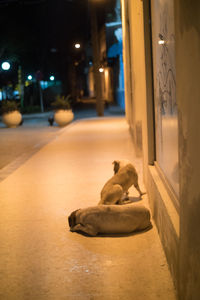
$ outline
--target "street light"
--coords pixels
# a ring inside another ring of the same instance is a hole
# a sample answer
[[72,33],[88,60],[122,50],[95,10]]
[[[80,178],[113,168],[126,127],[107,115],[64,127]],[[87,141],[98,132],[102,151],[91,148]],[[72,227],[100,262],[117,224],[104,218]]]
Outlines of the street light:
[[76,49],[79,49],[80,47],[80,43],[76,43],[75,46]]
[[10,63],[8,62],[3,62],[1,66],[3,70],[7,71],[8,70],[10,69]]
[[53,81],[55,80],[55,78],[52,74],[52,76],[50,76],[50,80]]
[[28,80],[32,80],[32,75],[28,75],[27,78]]
[[99,70],[100,73],[104,72],[104,68],[100,67]]

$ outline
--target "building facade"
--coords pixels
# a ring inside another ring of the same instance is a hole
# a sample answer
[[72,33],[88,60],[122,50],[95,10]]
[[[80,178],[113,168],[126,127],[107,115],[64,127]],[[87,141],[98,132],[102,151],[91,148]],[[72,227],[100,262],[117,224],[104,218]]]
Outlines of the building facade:
[[121,0],[122,16],[125,95],[126,116],[138,155],[143,156],[144,179],[149,197],[152,214],[156,224],[163,245],[174,282],[181,300],[199,300],[200,290],[200,191],[199,185],[200,171],[200,131],[199,127],[200,97],[200,2],[193,0]]

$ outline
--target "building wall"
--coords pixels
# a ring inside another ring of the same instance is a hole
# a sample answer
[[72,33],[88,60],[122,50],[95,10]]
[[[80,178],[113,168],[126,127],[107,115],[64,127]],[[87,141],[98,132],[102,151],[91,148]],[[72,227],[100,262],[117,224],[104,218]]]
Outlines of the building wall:
[[[179,248],[180,230],[179,203],[177,195],[178,185],[177,175],[179,170],[177,163],[178,159],[177,109],[176,105],[170,105],[176,102],[176,88],[175,55],[174,44],[176,45],[174,34],[174,14],[173,1],[169,0],[153,0],[149,1],[143,1],[144,23],[145,48],[149,49],[146,53],[145,60],[151,55],[152,61],[151,67],[146,63],[146,79],[147,86],[151,83],[153,87],[152,92],[147,95],[146,104],[149,105],[147,109],[147,119],[149,114],[153,114],[153,118],[149,118],[148,127],[154,121],[154,136],[155,144],[150,146],[154,148],[154,160],[151,160],[152,165],[144,163],[144,169],[148,171],[145,180],[149,196],[150,204],[152,212],[166,255],[168,262],[176,287],[178,286],[179,266]],[[149,142],[152,137],[147,131],[147,139]],[[170,181],[177,183],[173,185],[177,188],[176,192]],[[147,72],[150,67],[152,70],[151,75]],[[153,42],[149,44],[149,34]],[[163,39],[164,44],[158,44]],[[150,108],[149,101],[153,108],[149,111]],[[149,33],[146,27],[149,26]],[[176,180],[172,181],[173,177]]]
[[95,88],[94,84],[95,86],[94,79],[94,73],[93,66],[89,68],[88,77],[88,85],[89,97],[95,97]]
[[112,68],[110,67],[105,67],[102,76],[103,85],[102,83],[103,89],[103,100],[104,98],[106,102],[112,103],[114,100],[113,93],[113,75]]
[[[123,18],[129,18],[130,30],[130,36],[124,36],[125,54],[125,81],[131,77],[132,90],[132,97],[126,100],[126,109],[131,131],[133,135],[136,149],[138,154],[142,155],[143,159],[144,175],[144,179],[149,197],[152,215],[156,223],[161,240],[163,244],[170,268],[174,278],[176,280],[178,272],[178,251],[179,229],[179,216],[173,204],[171,197],[161,174],[155,162],[154,131],[153,106],[152,72],[151,57],[150,29],[149,26],[149,7],[143,6],[144,1],[138,0],[128,1],[124,0],[121,5],[125,8],[128,3],[128,10],[129,15],[124,13]],[[128,43],[127,39],[130,39],[130,50],[129,52],[130,58],[127,58],[126,47]],[[125,90],[129,97],[129,95],[126,90],[126,85]],[[123,20],[124,24],[127,21]]]
[[125,108],[126,118],[130,126],[134,124],[133,118],[134,120],[133,106],[132,101],[133,103],[132,89],[133,91],[131,80],[131,70],[130,65],[131,65],[130,44],[130,27],[128,13],[128,2],[126,1],[121,1],[121,6],[122,22],[123,42],[123,52],[124,72],[124,79],[125,99]]
[[143,23],[143,15],[142,4],[141,0],[139,1],[122,1],[122,12],[123,26],[125,26],[123,29],[124,38],[123,42],[124,48],[123,54],[124,58],[124,68],[125,72],[124,76],[125,82],[125,104],[127,109],[126,112],[127,119],[130,125],[132,135],[135,142],[136,150],[138,155],[142,155],[143,137],[143,132],[142,121],[145,122],[143,118],[146,107],[145,104],[146,100],[145,81],[145,67]]
[[200,288],[200,191],[199,185],[200,171],[200,135],[199,124],[200,102],[200,20],[199,16],[200,8],[200,1],[191,0],[174,0],[175,39],[176,43],[175,53],[176,75],[176,102],[177,100],[179,134],[178,138],[179,158],[179,210],[175,204],[175,195],[158,164],[156,160],[154,126],[153,75],[151,58],[152,54],[151,43],[151,33],[149,1],[133,0],[121,0],[122,12],[124,73],[125,77],[125,93],[126,115],[134,140],[138,153],[142,155],[144,164],[144,179],[149,197],[152,214],[154,219],[164,248],[171,272],[181,300],[199,300]]
[[200,203],[200,190],[199,186],[200,178],[200,133],[199,124],[200,102],[200,9],[200,1],[190,0],[175,0],[176,53],[177,85],[177,98],[179,113],[179,136],[180,190],[180,251],[179,288],[181,300],[197,300],[200,296]]
[[[109,67],[104,67],[104,72],[101,73],[101,79],[102,97],[103,101],[105,101],[108,103],[112,103],[114,100],[113,93],[114,95],[113,88],[113,73],[111,68]],[[88,75],[88,85],[89,97],[95,97],[95,89],[94,72],[93,67],[94,66],[90,67]]]

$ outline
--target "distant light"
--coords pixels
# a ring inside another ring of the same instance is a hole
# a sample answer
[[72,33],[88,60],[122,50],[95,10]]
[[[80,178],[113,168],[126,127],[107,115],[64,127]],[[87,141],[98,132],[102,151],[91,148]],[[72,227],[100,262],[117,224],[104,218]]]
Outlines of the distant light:
[[164,40],[160,40],[159,39],[158,44],[161,45],[165,44],[165,41]]
[[100,67],[102,68],[99,68],[99,72],[102,72],[100,73],[104,72],[104,68]]
[[48,81],[45,81],[41,80],[40,83],[42,89],[44,89],[48,88]]
[[75,46],[75,48],[79,49],[80,48],[80,44],[78,43],[76,43]]
[[32,80],[32,75],[28,75],[27,79],[28,77],[28,80]]
[[50,76],[50,80],[53,81],[55,80],[55,77],[54,76]]
[[6,62],[3,62],[1,66],[3,70],[9,70],[10,68],[10,63]]
[[56,53],[57,51],[57,49],[55,48],[51,48],[50,51],[52,53]]

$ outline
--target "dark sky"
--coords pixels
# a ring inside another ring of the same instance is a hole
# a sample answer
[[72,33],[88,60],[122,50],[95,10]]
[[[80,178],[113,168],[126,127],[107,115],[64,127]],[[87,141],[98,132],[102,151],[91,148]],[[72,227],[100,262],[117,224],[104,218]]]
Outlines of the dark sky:
[[14,63],[21,64],[23,68],[32,71],[39,69],[43,69],[43,73],[48,72],[51,70],[59,72],[73,54],[74,50],[74,43],[77,41],[84,45],[84,42],[89,39],[90,29],[90,22],[88,14],[88,0],[44,0],[39,1],[35,0],[17,1],[13,0],[3,1],[0,1],[0,26],[1,30],[0,51],[1,59],[7,59]]
[[37,0],[0,0],[0,28],[1,32],[0,45],[0,62],[7,59],[12,65],[12,69],[9,71],[10,77],[13,73],[13,78],[17,78],[17,69],[20,64],[25,78],[30,72],[33,76],[38,69],[43,73],[43,79],[46,81],[50,74],[54,74],[58,80],[66,80],[66,72],[70,73],[70,69],[69,65],[75,60],[78,53],[74,46],[74,42],[81,42],[82,48],[79,52],[79,56],[86,48],[87,41],[90,41],[90,8],[91,3],[95,3],[97,10],[97,14],[98,20],[103,21],[105,10],[112,6],[115,0]]

